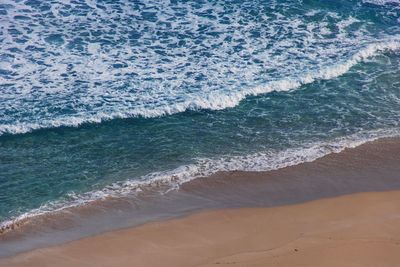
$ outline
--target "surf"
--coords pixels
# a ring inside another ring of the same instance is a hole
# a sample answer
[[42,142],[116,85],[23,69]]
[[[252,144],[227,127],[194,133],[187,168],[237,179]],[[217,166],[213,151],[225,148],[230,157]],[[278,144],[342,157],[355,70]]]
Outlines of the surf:
[[78,127],[83,124],[92,123],[100,123],[114,119],[122,119],[139,117],[150,118],[166,116],[187,111],[210,110],[220,110],[237,106],[241,101],[250,96],[256,96],[273,92],[288,91],[297,89],[304,85],[310,84],[319,80],[328,80],[337,78],[350,71],[352,67],[368,59],[384,53],[396,53],[400,47],[400,38],[396,36],[387,41],[374,43],[368,45],[354,54],[348,59],[338,64],[323,68],[317,71],[303,74],[301,76],[288,78],[269,82],[261,86],[230,92],[212,92],[205,96],[196,96],[179,103],[163,106],[143,108],[134,108],[131,110],[106,113],[100,112],[94,115],[69,116],[56,119],[42,121],[34,123],[27,123],[5,124],[0,125],[0,135],[7,134],[21,134],[44,128],[71,127]]

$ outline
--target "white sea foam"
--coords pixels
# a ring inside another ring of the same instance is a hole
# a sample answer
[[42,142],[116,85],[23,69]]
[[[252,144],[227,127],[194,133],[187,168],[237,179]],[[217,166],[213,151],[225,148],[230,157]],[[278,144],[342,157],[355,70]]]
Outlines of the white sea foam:
[[400,41],[393,37],[392,40],[370,44],[354,54],[348,59],[344,61],[328,67],[323,68],[314,72],[306,73],[296,77],[292,77],[269,82],[261,86],[254,87],[232,92],[209,92],[208,95],[193,96],[180,102],[164,106],[163,105],[152,107],[137,107],[127,110],[105,113],[107,112],[99,112],[96,114],[87,114],[76,116],[66,116],[54,119],[44,120],[37,122],[21,122],[0,125],[0,134],[13,134],[24,133],[43,128],[50,128],[64,126],[78,126],[84,123],[99,123],[103,121],[119,118],[143,117],[148,118],[174,114],[190,110],[198,110],[203,109],[218,110],[235,107],[244,99],[249,96],[255,96],[275,91],[287,91],[296,89],[303,85],[309,84],[319,80],[327,80],[336,78],[346,73],[355,65],[367,59],[386,52],[393,52],[400,49]]
[[400,136],[400,129],[396,128],[363,132],[339,138],[326,142],[311,143],[298,148],[292,148],[282,151],[269,151],[261,152],[244,156],[228,156],[216,159],[197,159],[193,164],[181,166],[172,170],[152,173],[139,178],[111,184],[100,190],[79,194],[72,192],[63,200],[52,201],[9,220],[5,221],[0,224],[0,232],[7,231],[10,227],[33,217],[61,211],[69,208],[78,207],[96,201],[111,198],[127,197],[150,187],[163,185],[169,188],[165,192],[171,190],[178,189],[181,184],[200,177],[206,177],[221,171],[268,171],[275,170],[307,162],[311,162],[317,159],[332,153],[338,153],[347,148],[354,148],[368,142],[387,137],[396,137]]
[[377,5],[381,5],[394,4],[400,4],[400,1],[398,0],[364,0],[361,2],[365,3],[369,3]]
[[319,79],[328,79],[337,77],[359,62],[384,51],[397,49],[400,38],[384,32],[378,34],[369,32],[369,25],[350,15],[326,11],[321,18],[321,10],[315,9],[306,10],[294,3],[234,3],[209,1],[180,3],[165,1],[120,1],[116,3],[98,3],[94,0],[37,2],[4,0],[6,15],[0,16],[1,31],[0,50],[0,134],[24,133],[37,129],[64,126],[77,126],[85,122],[94,123],[115,118],[144,117],[156,117],[190,110],[211,109],[215,110],[233,107],[246,97],[276,91],[287,91]]

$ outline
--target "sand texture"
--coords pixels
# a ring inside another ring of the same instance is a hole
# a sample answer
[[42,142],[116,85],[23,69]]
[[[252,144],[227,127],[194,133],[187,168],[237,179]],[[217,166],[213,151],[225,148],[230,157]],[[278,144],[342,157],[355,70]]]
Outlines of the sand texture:
[[97,266],[164,266],[289,266],[400,266],[400,191],[375,193],[363,193],[313,201],[295,205],[267,208],[228,209],[204,212],[173,220],[146,224],[138,227],[111,232],[75,241],[59,246],[36,250],[1,260],[0,267],[23,266]]

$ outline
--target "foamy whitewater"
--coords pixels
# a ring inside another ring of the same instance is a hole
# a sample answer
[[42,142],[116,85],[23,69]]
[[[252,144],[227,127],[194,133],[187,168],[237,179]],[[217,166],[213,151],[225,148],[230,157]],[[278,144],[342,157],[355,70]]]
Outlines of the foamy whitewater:
[[0,3],[0,219],[4,228],[22,219],[106,198],[127,196],[149,186],[163,184],[172,190],[186,181],[220,171],[244,170],[265,171],[302,163],[382,137],[398,136],[400,127],[400,3],[396,1],[285,1],[195,1],[191,2],[171,1],[11,1],[5,0]]

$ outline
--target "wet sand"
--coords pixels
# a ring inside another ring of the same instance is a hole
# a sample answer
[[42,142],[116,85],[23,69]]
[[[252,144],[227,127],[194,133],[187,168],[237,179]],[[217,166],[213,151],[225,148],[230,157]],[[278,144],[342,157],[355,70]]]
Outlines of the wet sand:
[[[153,253],[163,253],[159,244],[165,244],[166,251],[179,253],[184,253],[194,245],[182,241],[203,242],[201,237],[221,232],[227,234],[214,242],[225,244],[233,242],[229,235],[234,236],[244,230],[243,235],[251,239],[251,231],[265,227],[263,236],[268,238],[267,243],[259,243],[261,251],[267,246],[274,246],[289,239],[285,235],[294,229],[297,234],[307,229],[301,227],[310,225],[319,231],[328,231],[330,216],[337,216],[345,224],[357,225],[374,212],[367,209],[371,202],[367,194],[345,196],[355,211],[363,211],[362,216],[351,221],[346,214],[337,213],[343,209],[328,211],[320,216],[324,221],[320,221],[316,211],[325,209],[324,201],[337,201],[324,199],[342,195],[369,192],[400,190],[400,141],[396,137],[368,143],[354,149],[348,149],[338,154],[331,154],[315,161],[268,172],[239,172],[219,173],[210,177],[197,179],[182,185],[180,189],[164,194],[150,193],[141,198],[114,201],[109,200],[58,214],[36,218],[30,223],[0,237],[0,266],[23,266],[23,259],[29,258],[29,267],[36,261],[41,266],[51,266],[57,261],[57,267],[63,262],[71,264],[66,258],[74,259],[76,267],[78,258],[84,260],[87,252],[88,260],[104,257],[93,255],[83,247],[74,251],[76,244],[87,244],[87,249],[99,249],[98,253],[109,259],[102,259],[106,265],[94,262],[98,266],[119,266],[119,257],[127,257],[131,254],[144,261],[133,266],[146,266],[144,262],[150,262],[150,266],[156,266],[151,259],[156,258]],[[155,234],[140,234],[141,238],[129,237],[134,232],[152,225],[161,226],[175,234],[163,240],[157,240]],[[208,251],[203,247],[204,253],[196,250],[196,254],[187,256],[189,260],[202,258],[201,262],[185,263],[170,266],[189,266],[209,263],[203,260],[213,257],[213,249]],[[400,206],[395,192],[382,193],[382,211],[389,210],[383,203]],[[315,211],[314,218],[301,215],[309,209],[311,213],[314,203],[323,203]],[[186,232],[173,225],[175,221],[189,229],[192,224],[199,232]],[[382,234],[378,227],[371,230],[371,235],[365,230],[365,239]],[[201,225],[221,221],[222,226],[206,229]],[[400,214],[394,209],[386,214],[381,214],[383,219]],[[37,250],[17,255],[10,263],[8,257],[33,249]],[[394,225],[382,222],[380,227],[392,229]],[[164,222],[166,220],[187,216],[194,213],[191,217]],[[271,214],[275,214],[278,210],[281,215],[272,220]],[[141,247],[151,246],[155,250],[147,251]],[[196,223],[194,218],[205,218],[203,222]],[[114,229],[128,228],[122,234]],[[168,243],[168,239],[180,241],[173,244]],[[224,248],[210,246],[219,252]],[[180,259],[172,254],[171,265],[175,258]],[[218,253],[215,258],[227,256]],[[257,218],[264,222],[256,225]],[[39,255],[49,255],[48,260],[42,257]],[[85,262],[84,266],[90,266],[91,262]],[[321,249],[329,243],[321,244]],[[247,221],[240,224],[242,218]],[[348,233],[342,232],[343,238]],[[168,256],[163,263],[167,264]],[[301,222],[307,218],[303,226]],[[376,193],[371,193],[373,199]],[[118,254],[126,252],[125,256]],[[363,250],[363,253],[372,254]]]
[[212,211],[195,214],[184,218],[161,222],[151,223],[135,228],[116,231],[76,241],[60,246],[38,250],[0,261],[0,266],[27,266],[31,267],[48,266],[153,266],[173,267],[184,266],[364,266],[400,266],[400,191],[393,192],[363,193],[273,208],[249,208]]

